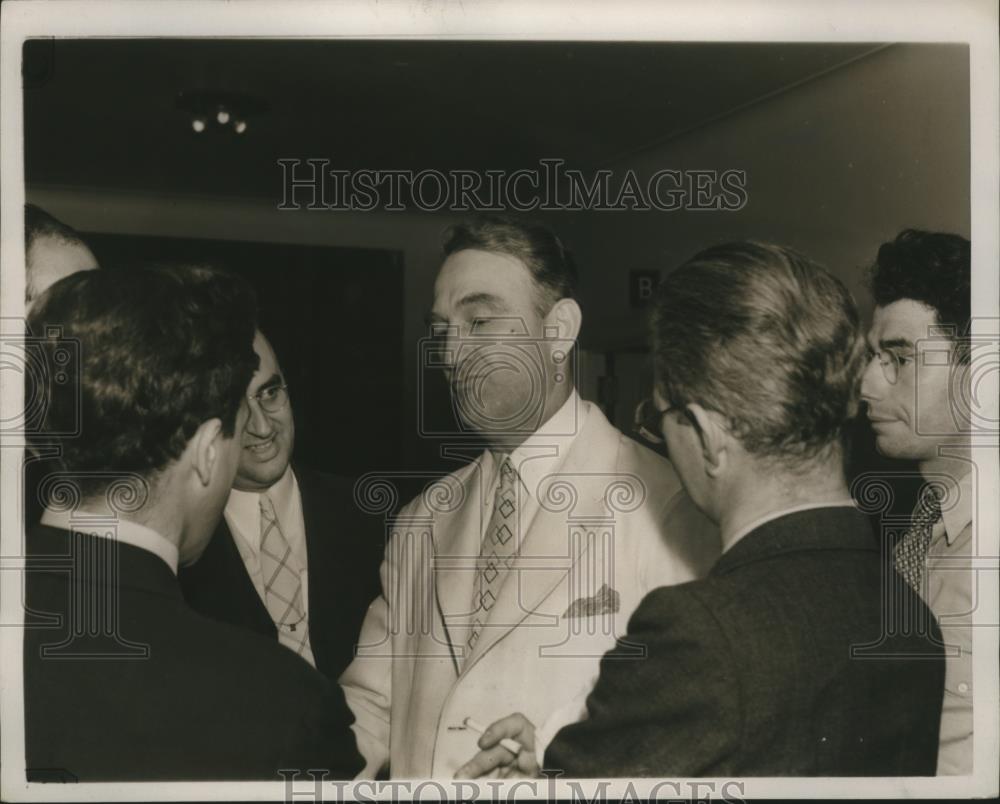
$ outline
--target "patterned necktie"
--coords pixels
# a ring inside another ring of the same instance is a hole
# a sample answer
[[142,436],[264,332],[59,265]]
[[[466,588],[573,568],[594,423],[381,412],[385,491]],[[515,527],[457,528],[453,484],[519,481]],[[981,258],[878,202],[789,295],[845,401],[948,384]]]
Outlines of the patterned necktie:
[[912,518],[910,527],[896,546],[894,552],[894,561],[897,571],[916,592],[920,593],[923,581],[926,557],[930,544],[935,524],[941,520],[942,516],[937,489],[932,486],[926,486],[922,492]]
[[470,630],[468,644],[470,651],[474,648],[480,637],[489,612],[495,603],[505,575],[512,565],[517,546],[517,494],[516,483],[518,475],[507,458],[500,467],[500,481],[495,494],[492,515],[482,542],[473,601],[473,620]]
[[302,581],[292,556],[292,549],[282,530],[274,509],[273,503],[267,495],[261,494],[259,498],[261,520],[260,563],[265,593],[265,605],[277,629],[279,642],[312,662],[302,600]]

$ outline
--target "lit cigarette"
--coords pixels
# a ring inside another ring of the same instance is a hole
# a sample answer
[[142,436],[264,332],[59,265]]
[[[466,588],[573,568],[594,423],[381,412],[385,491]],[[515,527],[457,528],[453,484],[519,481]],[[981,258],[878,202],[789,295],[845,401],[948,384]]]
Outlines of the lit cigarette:
[[[523,750],[523,746],[516,740],[509,738],[502,738],[499,744],[516,756]],[[482,724],[470,717],[466,717],[463,722],[466,727],[480,734],[484,733],[486,729]]]

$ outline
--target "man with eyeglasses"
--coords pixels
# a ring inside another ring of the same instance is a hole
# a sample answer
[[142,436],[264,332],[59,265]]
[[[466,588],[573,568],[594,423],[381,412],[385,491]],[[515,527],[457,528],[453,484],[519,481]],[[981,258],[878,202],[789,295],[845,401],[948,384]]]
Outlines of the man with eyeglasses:
[[964,774],[973,772],[973,699],[971,615],[976,599],[972,569],[974,473],[965,400],[969,399],[971,352],[968,339],[971,314],[970,241],[957,235],[907,229],[879,249],[870,280],[876,306],[868,339],[870,358],[861,386],[878,451],[887,457],[915,463],[924,481],[908,532],[894,545],[891,561],[903,579],[921,594],[938,618],[948,650],[946,683],[940,733],[939,774]]
[[253,345],[260,362],[246,392],[250,414],[241,435],[242,448],[235,480],[220,524],[202,557],[193,565],[182,568],[180,577],[187,602],[205,615],[256,631],[289,648],[334,681],[352,660],[354,647],[367,606],[378,590],[378,570],[384,542],[379,521],[362,514],[353,503],[353,485],[348,479],[333,477],[291,463],[296,429],[289,392],[275,353],[268,339],[258,330]]
[[[535,729],[522,713],[491,723],[480,742],[481,754],[463,772],[473,776],[502,766],[504,773],[538,773],[539,766],[575,777],[883,776],[934,774],[944,668],[934,618],[913,591],[900,582],[898,598],[927,625],[927,633],[904,632],[883,621],[883,570],[867,519],[850,500],[843,465],[845,430],[857,413],[864,348],[859,315],[844,284],[803,256],[783,247],[751,242],[717,246],[700,253],[668,275],[658,293],[654,309],[655,413],[645,420],[646,429],[660,432],[687,493],[721,531],[722,555],[705,578],[650,591],[630,618],[627,634],[604,657],[583,718],[559,730],[538,758]],[[536,753],[508,751],[502,739],[536,745]],[[638,647],[644,660],[622,661]]]

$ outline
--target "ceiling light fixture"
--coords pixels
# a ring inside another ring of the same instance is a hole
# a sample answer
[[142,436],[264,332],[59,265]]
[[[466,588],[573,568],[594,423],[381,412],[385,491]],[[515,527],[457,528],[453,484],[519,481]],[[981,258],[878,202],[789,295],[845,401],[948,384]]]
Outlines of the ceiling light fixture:
[[268,110],[268,104],[261,99],[235,92],[201,89],[180,91],[176,98],[176,107],[187,114],[191,130],[200,135],[215,134],[243,135],[248,130],[248,118],[262,114]]

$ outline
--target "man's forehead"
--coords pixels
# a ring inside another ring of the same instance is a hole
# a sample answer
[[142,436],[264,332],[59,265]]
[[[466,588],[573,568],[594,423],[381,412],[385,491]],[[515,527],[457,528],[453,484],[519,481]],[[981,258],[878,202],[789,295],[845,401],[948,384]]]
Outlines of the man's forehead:
[[504,254],[468,249],[449,255],[442,265],[435,284],[435,307],[446,306],[450,308],[470,296],[485,295],[516,302],[530,299],[533,291],[533,281],[527,269],[517,258]]
[[914,344],[921,340],[935,335],[934,329],[938,324],[935,310],[923,303],[912,299],[902,299],[883,306],[876,307],[873,318],[873,325],[870,335],[872,340],[877,341],[904,340]]
[[255,336],[253,347],[259,358],[258,367],[251,381],[251,390],[266,382],[275,375],[280,375],[281,371],[274,351],[266,337],[258,331]]

